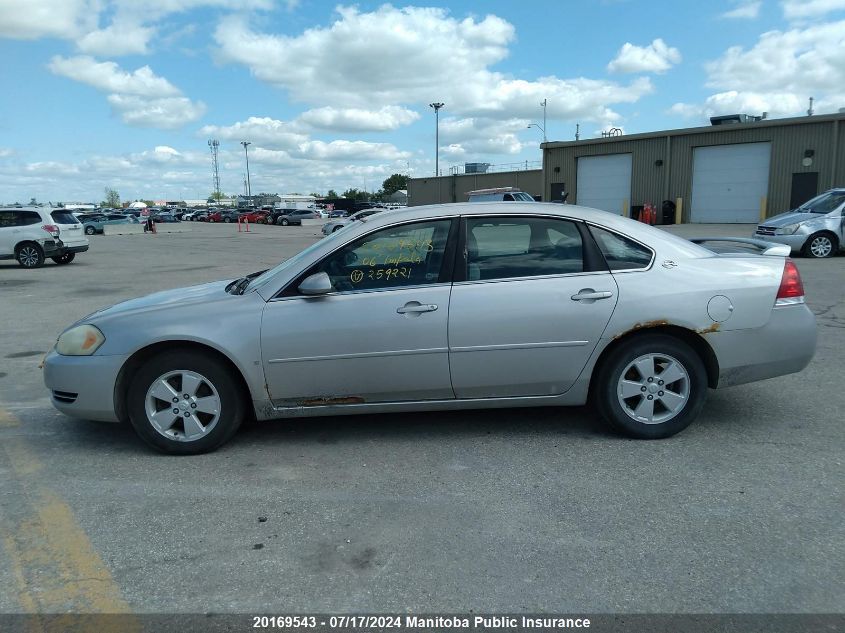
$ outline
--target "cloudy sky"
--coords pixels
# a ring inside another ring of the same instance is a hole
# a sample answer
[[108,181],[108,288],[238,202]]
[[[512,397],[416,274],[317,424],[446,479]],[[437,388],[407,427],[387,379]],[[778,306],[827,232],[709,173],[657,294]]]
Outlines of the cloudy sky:
[[845,107],[845,0],[725,0],[665,3],[640,1],[510,0],[431,2],[415,5],[362,2],[348,5],[305,0],[0,0],[0,54],[4,96],[0,102],[0,202],[101,200],[104,186],[116,187],[124,200],[206,198],[212,189],[208,138],[220,140],[221,189],[227,193],[243,192],[244,156],[239,141],[249,140],[252,191],[319,193],[353,187],[374,191],[389,174],[434,175],[434,114],[428,103],[445,102],[440,121],[440,169],[477,161],[501,164],[540,160],[541,131],[527,125],[544,121],[541,102],[546,99],[548,140],[572,140],[578,122],[585,139],[613,126],[630,133],[706,124],[709,115],[743,112],[781,117],[805,114],[810,95],[819,114]]

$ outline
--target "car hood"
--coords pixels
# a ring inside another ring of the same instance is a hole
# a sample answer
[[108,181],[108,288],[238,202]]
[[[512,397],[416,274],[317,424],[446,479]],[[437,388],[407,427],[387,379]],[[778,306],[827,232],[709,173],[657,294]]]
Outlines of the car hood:
[[95,312],[80,320],[80,322],[89,322],[125,314],[164,309],[173,306],[184,306],[188,304],[199,304],[219,300],[230,296],[225,291],[225,287],[233,280],[224,280],[198,285],[157,292],[152,294],[118,303]]
[[799,212],[797,211],[789,211],[771,217],[760,223],[760,225],[779,227],[811,220],[823,218],[825,214]]

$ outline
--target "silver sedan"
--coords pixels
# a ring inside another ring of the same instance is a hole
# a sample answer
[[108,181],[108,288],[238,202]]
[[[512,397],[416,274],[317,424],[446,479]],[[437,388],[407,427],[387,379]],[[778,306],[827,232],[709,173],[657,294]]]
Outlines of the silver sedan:
[[[163,452],[188,454],[213,450],[232,436],[249,412],[260,420],[289,417],[407,411],[593,404],[602,418],[619,431],[638,438],[664,438],[679,432],[697,418],[709,390],[801,371],[810,362],[815,350],[816,328],[797,268],[776,245],[766,253],[719,253],[644,224],[599,211],[570,205],[510,202],[439,205],[373,215],[331,235],[270,270],[237,279],[172,290],[121,303],[89,315],[63,332],[45,362],[45,381],[57,409],[71,416],[101,420],[128,420],[143,440]],[[216,318],[197,320],[196,314],[213,314]]]

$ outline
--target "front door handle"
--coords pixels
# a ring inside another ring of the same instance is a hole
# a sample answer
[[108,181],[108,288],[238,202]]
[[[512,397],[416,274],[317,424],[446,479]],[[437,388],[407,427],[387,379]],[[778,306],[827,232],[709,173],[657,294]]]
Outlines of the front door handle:
[[415,314],[436,311],[439,307],[435,304],[421,304],[415,301],[412,301],[397,309],[397,314]]
[[596,291],[591,288],[581,289],[577,294],[572,295],[571,298],[574,301],[592,301],[609,298],[613,296],[613,293],[609,291]]

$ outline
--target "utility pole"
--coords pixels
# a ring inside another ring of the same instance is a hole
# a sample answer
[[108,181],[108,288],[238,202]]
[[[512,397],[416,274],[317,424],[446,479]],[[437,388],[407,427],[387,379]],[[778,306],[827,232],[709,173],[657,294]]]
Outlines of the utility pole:
[[245,151],[246,165],[247,191],[247,196],[250,207],[251,205],[251,187],[249,171],[248,154],[248,146],[252,143],[247,141],[241,141],[240,144],[243,145]]
[[429,104],[435,111],[436,119],[436,171],[435,175],[438,176],[440,175],[439,168],[439,111],[445,104],[440,102],[437,102]]
[[220,189],[218,158],[219,141],[215,139],[211,139],[207,141],[211,152],[212,162],[213,189],[215,201],[218,202],[221,196]]

